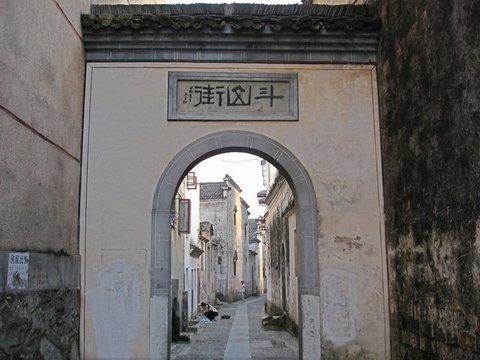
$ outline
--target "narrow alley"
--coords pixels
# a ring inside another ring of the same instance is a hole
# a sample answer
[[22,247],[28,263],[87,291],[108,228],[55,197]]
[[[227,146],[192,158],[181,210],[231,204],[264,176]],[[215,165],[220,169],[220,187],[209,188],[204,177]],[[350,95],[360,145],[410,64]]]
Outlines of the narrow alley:
[[[267,331],[262,328],[262,319],[265,315],[264,310],[266,296],[248,298],[246,301],[229,304],[225,303],[222,307],[218,307],[219,314],[216,321],[209,323],[200,323],[196,325],[197,331],[192,333],[190,343],[176,343],[172,345],[171,358],[175,360],[208,359],[277,359],[298,359],[298,341],[286,331]],[[231,315],[230,319],[222,319],[222,315]]]
[[480,0],[0,0],[0,360],[189,359],[427,360],[480,360]]

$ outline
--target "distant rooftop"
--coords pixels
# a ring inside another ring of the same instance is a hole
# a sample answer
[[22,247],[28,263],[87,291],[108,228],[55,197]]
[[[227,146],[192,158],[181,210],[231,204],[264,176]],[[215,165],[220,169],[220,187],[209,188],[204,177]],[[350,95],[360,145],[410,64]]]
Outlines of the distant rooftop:
[[226,174],[223,180],[228,183],[234,187],[235,187],[238,192],[242,192],[242,190],[238,184],[227,174]]
[[244,207],[248,209],[250,206],[243,198],[240,198],[241,202]]
[[[213,199],[219,199],[223,198],[223,190],[227,189],[230,190],[233,186],[238,192],[242,192],[242,190],[234,180],[227,174],[226,174],[222,182],[200,182],[200,200]],[[247,208],[250,206],[245,202]]]
[[216,199],[220,199],[224,198],[223,194],[223,190],[228,187],[226,183],[223,181],[221,182],[213,182],[201,183],[199,184],[200,188],[200,200]]

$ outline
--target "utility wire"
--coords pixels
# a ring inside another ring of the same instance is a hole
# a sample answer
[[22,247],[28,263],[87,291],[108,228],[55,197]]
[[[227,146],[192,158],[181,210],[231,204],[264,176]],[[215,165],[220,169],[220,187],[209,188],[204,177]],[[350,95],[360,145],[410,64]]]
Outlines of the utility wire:
[[243,159],[245,160],[232,161],[219,158],[214,158],[217,160],[228,163],[232,163],[233,164],[246,162],[253,161],[259,161],[259,162],[263,159]]

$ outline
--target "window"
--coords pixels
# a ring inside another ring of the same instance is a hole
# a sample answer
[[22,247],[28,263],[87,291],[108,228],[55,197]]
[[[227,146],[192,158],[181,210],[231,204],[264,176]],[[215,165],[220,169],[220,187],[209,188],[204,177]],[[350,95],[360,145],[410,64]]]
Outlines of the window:
[[262,177],[263,179],[263,186],[267,187],[267,164],[266,160],[261,160]]
[[233,266],[234,276],[236,276],[237,272],[237,265],[238,255],[236,250],[235,249],[233,260]]
[[222,257],[219,256],[217,262],[218,260],[218,265],[221,265],[222,263]]
[[191,204],[189,199],[180,199],[179,205],[178,224],[178,230],[179,234],[189,234],[190,232],[190,220],[191,208]]
[[197,188],[197,178],[195,174],[195,172],[189,172],[187,175],[187,189],[194,190],[198,189]]
[[188,289],[187,280],[188,282],[188,268],[185,269],[184,278],[184,291],[187,291]]
[[236,224],[236,218],[237,212],[237,208],[238,207],[234,206],[233,211],[233,222],[235,226]]

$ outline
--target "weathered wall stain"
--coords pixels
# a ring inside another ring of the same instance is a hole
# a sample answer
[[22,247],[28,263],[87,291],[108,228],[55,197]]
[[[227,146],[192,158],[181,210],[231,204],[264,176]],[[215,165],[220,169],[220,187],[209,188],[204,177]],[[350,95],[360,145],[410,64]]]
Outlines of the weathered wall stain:
[[335,236],[334,241],[336,243],[347,245],[349,249],[356,248],[354,249],[359,249],[363,247],[363,243],[361,241],[362,238],[359,236],[352,237],[344,236]]
[[324,335],[331,343],[335,347],[341,347],[351,342],[355,341],[358,334],[358,296],[357,281],[355,273],[339,269],[332,270],[330,269],[322,272],[322,286],[324,287],[323,310],[324,315],[323,328]]
[[428,0],[415,1],[397,0],[381,0],[379,5],[382,27],[378,65],[380,108],[381,114],[386,225],[390,282],[392,358],[437,358],[478,359],[480,355],[480,283],[478,238],[479,234],[477,225],[480,217],[480,76],[480,2],[469,0],[446,1]]
[[[130,256],[130,260],[115,260],[108,264],[99,275],[99,287],[94,291],[86,293],[87,303],[94,323],[97,345],[97,356],[101,358],[109,358],[122,357],[122,354],[135,352],[135,342],[143,324],[144,319],[138,316],[142,306],[142,302],[148,298],[141,276],[143,268],[137,263],[133,257],[135,250],[125,251]],[[113,317],[106,317],[107,311],[116,315]],[[136,251],[140,254],[144,251]]]
[[349,346],[335,347],[331,341],[325,340],[322,349],[322,359],[329,360],[371,360],[378,359],[377,355],[368,351],[358,345]]
[[342,181],[337,179],[329,182],[325,182],[323,185],[328,196],[326,198],[329,204],[330,205],[341,209],[345,211],[350,210],[355,203],[359,201],[361,193],[359,189],[362,185],[362,181],[358,180],[353,183],[353,185],[346,181]]

